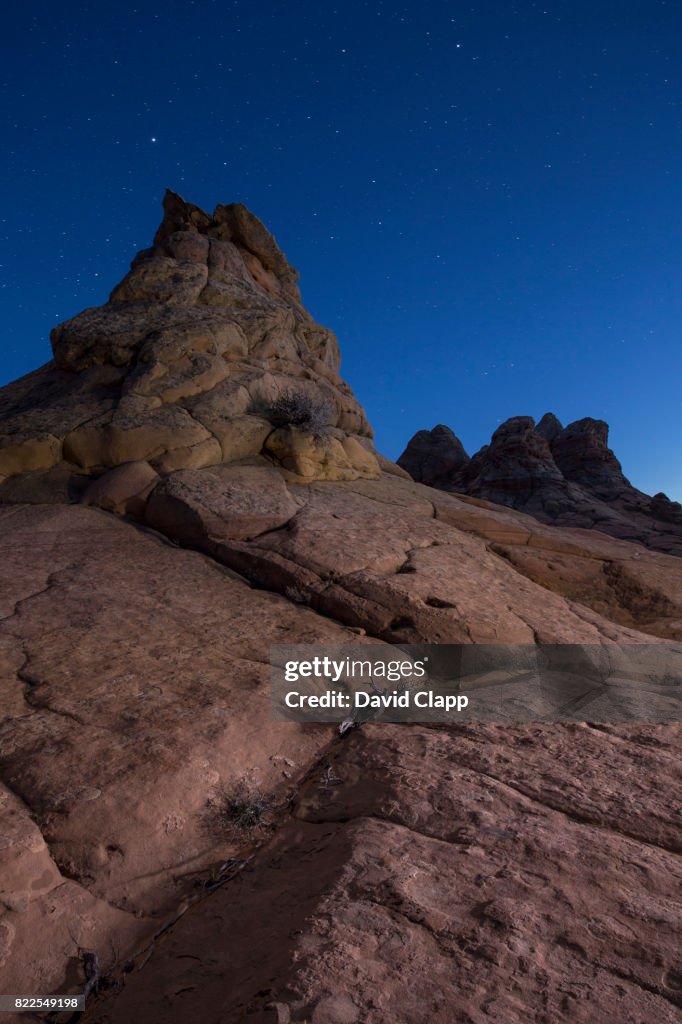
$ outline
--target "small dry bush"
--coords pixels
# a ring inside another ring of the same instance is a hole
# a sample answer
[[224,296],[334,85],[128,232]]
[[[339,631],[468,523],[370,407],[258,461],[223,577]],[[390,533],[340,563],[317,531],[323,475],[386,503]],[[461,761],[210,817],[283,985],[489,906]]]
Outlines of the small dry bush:
[[268,411],[269,420],[276,426],[282,426],[291,425],[316,436],[324,436],[329,430],[333,412],[331,402],[316,397],[305,391],[285,390],[271,404]]
[[212,828],[238,837],[265,830],[270,826],[269,812],[272,806],[272,799],[257,787],[246,780],[241,780],[229,788],[223,788],[210,804],[210,823]]

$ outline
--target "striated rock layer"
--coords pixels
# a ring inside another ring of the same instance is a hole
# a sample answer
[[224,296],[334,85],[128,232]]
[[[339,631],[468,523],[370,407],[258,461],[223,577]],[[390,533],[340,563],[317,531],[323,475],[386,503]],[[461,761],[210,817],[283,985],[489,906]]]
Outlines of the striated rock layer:
[[650,497],[632,486],[623,473],[621,465],[608,445],[608,426],[604,421],[585,418],[563,427],[554,414],[548,413],[536,424],[531,417],[514,417],[504,422],[493,434],[491,442],[470,458],[453,432],[443,425],[416,433],[397,462],[416,480],[447,491],[456,491],[523,511],[546,523],[597,529],[612,536],[637,542],[655,550],[682,556],[682,506],[662,493]]
[[[373,725],[330,747],[299,789],[290,819],[253,868],[216,894],[210,915],[191,908],[144,971],[132,975],[118,994],[88,1017],[99,1024],[180,1024],[192,1016],[206,1024],[234,1022],[340,1024],[426,1024],[514,1024],[677,1023],[682,1006],[679,984],[679,902],[669,896],[682,881],[679,826],[665,801],[675,792],[674,732],[643,726],[599,732],[587,726],[555,727],[404,728]],[[631,799],[642,786],[650,799],[644,828]],[[660,789],[650,792],[649,772],[659,771]],[[331,764],[337,785],[324,785]]]
[[349,479],[378,476],[370,429],[362,409],[339,376],[339,348],[333,333],[317,324],[301,304],[296,273],[259,220],[241,205],[219,206],[211,216],[169,191],[164,199],[164,216],[151,248],[138,253],[126,278],[117,286],[104,306],[88,309],[52,330],[53,362],[2,390],[0,399],[0,500],[49,500],[78,496],[91,476],[121,465],[145,460],[159,473],[230,463],[261,453],[302,479]]
[[[365,726],[341,740],[331,727],[272,722],[268,713],[269,646],[272,642],[646,644],[682,640],[682,559],[595,530],[552,526],[503,504],[426,487],[374,452],[364,414],[338,375],[337,343],[300,306],[295,276],[270,235],[242,206],[219,207],[211,217],[169,193],[162,228],[107,304],[56,328],[55,362],[0,391],[3,482],[0,492],[0,992],[76,992],[93,982],[85,1021],[343,1024],[604,1021],[678,1021],[682,997],[678,725]],[[528,433],[536,465],[565,432],[546,418],[535,431],[521,424],[498,439],[528,461],[521,439]],[[566,488],[577,448],[569,433],[545,477]],[[463,463],[442,430],[432,471],[445,478]],[[595,455],[589,467],[595,489],[615,470]],[[247,793],[250,817],[236,829],[233,814]]]

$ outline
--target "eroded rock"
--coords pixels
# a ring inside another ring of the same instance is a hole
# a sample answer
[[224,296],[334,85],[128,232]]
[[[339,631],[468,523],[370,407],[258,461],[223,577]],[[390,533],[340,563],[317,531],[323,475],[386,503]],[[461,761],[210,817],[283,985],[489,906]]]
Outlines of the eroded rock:
[[176,472],[154,491],[146,510],[146,522],[161,532],[188,545],[200,546],[211,541],[236,540],[249,540],[263,533],[283,527],[297,513],[299,506],[287,489],[282,476],[272,467],[264,464],[220,467],[210,470]]
[[587,418],[563,427],[554,414],[546,413],[536,426],[531,417],[515,417],[508,420],[495,431],[490,444],[483,447],[469,460],[456,437],[445,427],[417,432],[398,461],[415,479],[444,490],[459,492],[527,512],[543,522],[598,530],[615,537],[635,541],[655,550],[682,556],[682,507],[661,494],[652,498],[633,487],[624,475],[620,463],[608,446],[608,426],[604,421]]
[[164,218],[151,248],[138,253],[128,274],[103,306],[86,310],[52,330],[54,362],[0,393],[0,500],[14,500],[6,482],[18,474],[41,473],[65,462],[92,476],[130,462],[148,461],[164,476],[176,471],[229,463],[260,455],[267,438],[279,427],[273,409],[282,395],[299,393],[328,410],[328,426],[334,432],[323,446],[302,453],[300,440],[284,446],[274,438],[267,451],[273,461],[309,479],[349,479],[380,475],[372,453],[371,428],[349,387],[339,378],[339,346],[333,334],[314,322],[301,303],[296,274],[270,234],[253,214],[238,204],[219,206],[210,216],[169,191],[164,199]]
[[[364,726],[341,741],[331,727],[274,722],[268,713],[270,643],[460,643],[585,644],[588,667],[606,664],[638,683],[639,653],[662,638],[682,639],[682,559],[601,533],[604,521],[627,537],[642,514],[674,526],[680,517],[664,494],[641,500],[623,485],[599,425],[578,427],[559,450],[569,481],[552,454],[564,432],[554,419],[509,421],[471,461],[443,427],[427,475],[432,483],[471,473],[477,494],[450,494],[411,481],[405,470],[375,455],[363,410],[338,375],[338,344],[302,309],[294,272],[268,231],[242,206],[218,207],[212,216],[168,193],[162,226],[107,304],[63,324],[54,334],[56,361],[0,391],[0,668],[0,992],[83,991],[83,953],[96,954],[110,985],[87,1010],[92,1022],[330,1024],[478,1020],[673,1023],[680,1007],[677,725]],[[258,829],[247,834],[232,829],[235,789],[257,795]],[[506,505],[510,495],[540,518],[570,517],[558,528]]]

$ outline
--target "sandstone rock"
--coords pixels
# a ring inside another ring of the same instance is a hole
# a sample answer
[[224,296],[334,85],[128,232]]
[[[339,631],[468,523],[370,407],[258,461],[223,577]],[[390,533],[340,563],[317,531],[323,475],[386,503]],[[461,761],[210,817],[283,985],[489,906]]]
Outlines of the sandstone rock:
[[546,412],[534,428],[536,433],[542,437],[551,445],[556,438],[563,430],[563,426],[557,417],[552,412]]
[[196,301],[208,282],[208,266],[179,260],[151,255],[149,257],[136,263],[127,277],[111,293],[110,302],[117,303],[151,301],[176,305],[190,304]]
[[430,431],[423,430],[414,435],[398,460],[398,465],[406,471],[414,480],[436,487],[442,486],[455,488],[456,482],[462,479],[463,472],[469,462],[469,458],[459,440],[449,428],[439,424]]
[[654,518],[667,522],[671,522],[675,524],[682,524],[682,503],[671,501],[664,493],[660,492],[651,498],[650,513]]
[[411,474],[398,464],[393,462],[381,454],[377,454],[377,461],[382,472],[407,480],[413,480]]
[[222,451],[221,446],[215,437],[209,437],[194,444],[170,449],[152,459],[155,468],[161,474],[165,475],[183,469],[198,469],[219,464],[222,459]]
[[619,497],[623,491],[631,486],[623,475],[621,465],[613,453],[608,447],[608,426],[604,421],[585,418],[568,425],[553,441],[552,450],[556,462],[565,478],[588,488],[590,492],[603,500],[609,501]]
[[[388,642],[567,643],[631,642],[639,632],[677,639],[682,628],[682,562],[653,552],[639,559],[640,548],[591,532],[554,530],[516,512],[481,510],[454,497],[388,475],[376,480],[300,485],[292,481],[288,487],[300,507],[284,529],[265,529],[250,541],[228,538],[219,541],[177,515],[173,535],[181,543],[195,546],[260,586],[287,595],[295,594],[319,612]],[[151,514],[160,491],[156,490],[147,510]]]
[[246,774],[268,793],[284,793],[290,783],[281,773],[284,761],[303,768],[329,738],[329,730],[270,722],[268,707],[268,645],[272,638],[361,643],[365,640],[287,599],[255,590],[201,555],[179,549],[131,523],[83,506],[5,507],[0,509],[0,696],[3,712],[0,758],[0,988],[4,991],[82,991],[83,982],[73,968],[80,960],[79,947],[97,951],[103,973],[146,946],[155,933],[203,888],[212,868],[239,852],[241,842],[221,827],[219,794]]
[[346,456],[356,474],[356,478],[377,479],[381,472],[378,461],[374,453],[365,446],[360,438],[351,435],[342,438],[341,443]]
[[155,398],[162,404],[168,404],[211,390],[228,375],[229,369],[222,355],[214,355],[201,352],[195,352],[175,364],[172,371],[166,366],[158,361],[142,364],[137,368],[144,372],[138,373],[133,380],[126,381],[126,393]]
[[[292,1021],[317,1020],[451,1024],[459,1019],[524,1024],[530,1020],[620,1023],[628,1019],[674,1024],[679,1015],[679,910],[667,893],[682,881],[679,860],[680,823],[671,812],[677,785],[671,754],[676,733],[642,726],[603,732],[584,726],[406,728],[369,725],[327,749],[326,759],[340,785],[324,786],[321,765],[300,788],[292,816],[268,849],[257,855],[254,870],[212,897],[211,913],[185,915],[144,970],[127,978],[125,986],[92,1015],[94,1022],[172,1024],[186,1020],[188,1002],[177,991],[192,992],[193,1012],[206,1024],[259,1018],[265,1004],[284,1003]],[[650,789],[651,773],[659,771],[661,788]],[[243,924],[237,933],[228,924],[237,917]],[[640,802],[639,789],[651,796]]]
[[562,496],[565,491],[565,484],[560,471],[554,461],[547,441],[534,431],[534,420],[529,417],[514,417],[503,423],[493,434],[490,445],[473,457],[467,468],[467,493],[482,496],[496,503],[516,505],[515,501],[508,500],[510,495],[519,495],[518,502],[522,507],[539,488],[558,489]]
[[0,473],[4,478],[21,473],[50,468],[60,461],[62,446],[60,440],[52,435],[27,439],[12,443],[12,439],[7,439],[9,443],[0,443]]
[[116,415],[90,422],[68,434],[64,440],[64,455],[66,459],[86,469],[98,469],[120,465],[128,462],[144,460],[150,461],[178,448],[188,448],[210,439],[210,433],[193,419],[187,411],[178,406],[170,406],[137,416]]
[[637,542],[654,549],[682,556],[682,507],[662,496],[651,498],[634,488],[624,476],[620,464],[608,446],[608,425],[602,421],[584,418],[563,428],[554,414],[547,413],[536,426],[530,417],[515,417],[502,424],[495,432],[491,441],[464,464],[456,461],[451,470],[442,461],[442,446],[448,447],[446,428],[418,432],[399,460],[415,478],[447,491],[459,492],[525,511],[544,522],[599,530],[612,536]]
[[221,446],[221,461],[227,464],[246,458],[262,451],[266,439],[272,431],[272,424],[262,417],[248,415],[221,419],[203,418],[203,412],[199,411],[194,416],[203,423],[209,422],[211,431]]
[[45,471],[36,471],[14,475],[0,481],[0,503],[15,504],[45,504],[78,502],[91,479],[81,468],[62,460],[56,465]]
[[[54,332],[56,361],[0,391],[0,452],[53,437],[62,448],[55,465],[0,475],[0,729],[0,992],[83,991],[83,950],[95,952],[109,984],[87,1008],[89,1021],[317,1024],[476,1021],[674,1022],[680,1005],[679,912],[678,725],[364,725],[340,738],[334,728],[272,721],[268,686],[271,643],[356,644],[467,644],[461,659],[474,672],[482,642],[517,643],[516,667],[563,664],[563,645],[585,644],[583,672],[617,678],[640,701],[672,674],[682,632],[682,560],[654,548],[669,545],[680,518],[672,502],[624,488],[612,505],[589,490],[621,486],[600,427],[558,430],[553,419],[508,421],[470,463],[444,430],[434,438],[442,447],[429,472],[452,472],[477,493],[460,495],[421,485],[375,453],[364,413],[338,374],[338,344],[301,306],[295,273],[266,229],[241,206],[218,207],[212,216],[168,193],[163,224],[106,306],[83,313]],[[550,450],[563,439],[562,459],[590,454],[583,482],[565,479]],[[246,791],[260,810],[255,830],[234,830],[234,807]],[[312,415],[281,420],[287,394]],[[536,518],[486,499],[492,491],[531,510]],[[649,549],[625,539],[647,522]],[[655,673],[641,657],[653,645],[663,653]]]
[[81,502],[86,505],[93,505],[115,514],[125,514],[141,517],[149,494],[160,480],[158,473],[145,461],[124,464],[106,473],[89,484],[81,497]]
[[380,470],[376,458],[353,437],[344,437],[340,439],[332,434],[317,435],[295,426],[278,427],[266,438],[264,452],[269,455],[295,478],[307,481],[318,480],[351,480],[359,478],[379,478]]
[[298,512],[298,506],[287,489],[281,476],[276,470],[266,465],[222,467],[210,470],[176,472],[153,492],[146,511],[146,521],[161,532],[184,543],[198,546],[207,541],[231,539],[246,540],[283,526]]
[[[87,310],[52,330],[54,363],[0,393],[0,479],[0,501],[6,480],[18,474],[44,471],[64,460],[93,475],[129,462],[149,461],[163,474],[258,456],[276,424],[269,414],[278,395],[297,386],[329,408],[329,425],[339,433],[326,455],[319,451],[301,465],[307,478],[339,479],[378,475],[371,448],[371,428],[349,387],[339,378],[339,346],[333,334],[314,322],[301,303],[296,273],[262,223],[240,204],[220,206],[210,216],[169,191],[164,199],[164,217],[151,248],[137,254],[128,273],[104,306]],[[367,439],[370,452],[358,449],[357,436]],[[304,455],[288,454],[291,465]]]

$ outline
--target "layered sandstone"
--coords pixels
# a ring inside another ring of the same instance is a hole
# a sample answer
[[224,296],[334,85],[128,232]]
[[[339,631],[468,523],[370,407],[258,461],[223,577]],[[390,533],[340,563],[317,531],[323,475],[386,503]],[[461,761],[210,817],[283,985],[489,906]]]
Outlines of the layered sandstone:
[[[317,324],[301,304],[296,272],[258,219],[240,204],[219,206],[211,216],[169,191],[164,199],[164,216],[151,247],[136,255],[130,271],[103,306],[86,310],[52,331],[54,361],[1,391],[0,409],[0,500],[63,500],[81,494],[89,478],[128,463],[148,462],[158,474],[230,463],[261,454],[301,479],[350,479],[379,476],[370,429],[362,409],[339,375],[339,348],[333,333]],[[293,405],[300,413],[291,421],[282,422],[282,411]]]
[[[0,450],[5,481],[0,490],[0,863],[0,992],[71,992],[86,985],[86,955],[97,954],[101,983],[84,1020],[351,1024],[576,1020],[672,1022],[680,1010],[679,899],[678,728],[652,725],[364,726],[342,739],[332,727],[273,722],[269,715],[269,645],[276,642],[378,644],[430,643],[657,644],[682,640],[682,559],[595,530],[553,525],[484,498],[426,487],[374,452],[364,413],[338,374],[337,342],[301,307],[295,274],[264,227],[241,206],[220,207],[210,216],[169,193],[161,230],[105,306],[82,314],[54,332],[55,362],[0,391]],[[548,487],[583,488],[584,481],[568,481],[580,445],[568,434],[552,466],[546,455],[564,432],[546,417],[535,431],[524,421],[502,431],[492,447],[523,466],[529,444]],[[235,786],[259,794],[267,810],[262,826],[235,833],[226,814]],[[443,429],[432,470],[445,479],[463,463]],[[594,454],[588,472],[602,489],[615,467]],[[487,488],[504,477],[482,455],[478,473]]]

